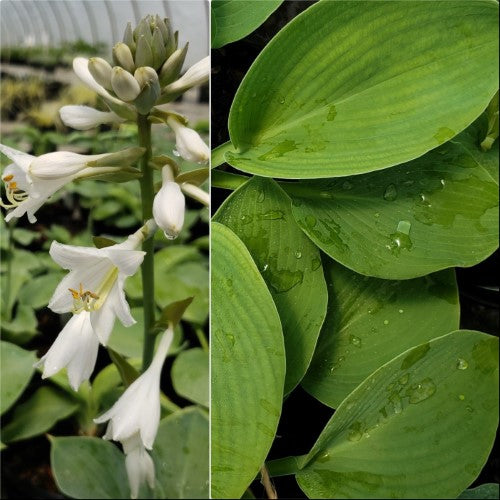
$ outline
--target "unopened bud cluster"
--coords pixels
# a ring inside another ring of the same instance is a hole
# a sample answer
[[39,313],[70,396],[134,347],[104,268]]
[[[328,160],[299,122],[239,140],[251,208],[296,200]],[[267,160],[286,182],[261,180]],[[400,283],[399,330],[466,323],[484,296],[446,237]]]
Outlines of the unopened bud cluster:
[[140,21],[134,31],[129,22],[126,27],[123,41],[115,45],[112,52],[114,67],[104,59],[97,57],[89,59],[88,70],[99,85],[112,92],[121,100],[133,104],[139,113],[147,114],[158,101],[167,102],[178,95],[165,87],[178,79],[187,53],[188,43],[182,49],[178,49],[178,32],[173,32],[169,19],[163,19],[157,16],[147,16]]

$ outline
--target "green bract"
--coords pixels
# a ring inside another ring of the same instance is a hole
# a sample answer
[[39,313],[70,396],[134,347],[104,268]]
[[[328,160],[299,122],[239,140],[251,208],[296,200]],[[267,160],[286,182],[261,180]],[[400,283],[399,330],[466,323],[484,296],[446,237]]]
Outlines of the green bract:
[[349,175],[383,169],[415,158],[452,138],[470,124],[487,106],[498,87],[498,3],[492,0],[480,0],[475,2],[459,1],[433,2],[432,10],[426,2],[393,2],[322,1],[312,6],[286,26],[268,45],[256,60],[240,86],[231,108],[229,123],[231,140],[237,151],[224,154],[228,163],[242,170],[260,175],[285,178],[318,178]]

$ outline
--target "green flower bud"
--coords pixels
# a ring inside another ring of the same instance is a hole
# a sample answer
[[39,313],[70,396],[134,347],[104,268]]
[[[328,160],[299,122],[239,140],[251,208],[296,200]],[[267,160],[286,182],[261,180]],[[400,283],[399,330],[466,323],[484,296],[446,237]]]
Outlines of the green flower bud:
[[156,69],[160,68],[165,61],[167,55],[166,50],[164,44],[163,37],[159,28],[160,27],[156,27],[153,32],[152,47],[153,63],[153,67]]
[[119,42],[113,48],[113,58],[116,65],[121,67],[130,73],[134,73],[135,67],[133,58],[132,53],[129,47],[125,43]]
[[140,37],[144,36],[150,45],[152,42],[152,34],[150,25],[149,16],[145,18],[141,19],[138,25],[134,31],[134,37],[137,44],[138,44]]
[[138,82],[132,75],[121,67],[115,66],[112,71],[111,84],[114,92],[122,101],[133,101],[139,94],[141,90]]
[[147,40],[145,36],[141,36],[137,41],[137,45],[135,57],[135,63],[137,67],[148,66],[153,66],[153,55],[151,47]]
[[155,21],[156,25],[160,30],[163,39],[165,44],[169,37],[169,31],[165,23],[158,15],[155,16]]
[[115,166],[129,165],[133,163],[139,159],[145,152],[145,148],[141,147],[132,147],[120,151],[103,155],[96,160],[91,161],[87,163],[87,167]]
[[135,52],[136,46],[133,35],[132,27],[130,22],[128,22],[124,33],[123,42],[124,43],[128,46],[132,53],[133,55]]
[[161,87],[165,86],[171,83],[176,80],[179,76],[181,70],[184,63],[188,48],[188,44],[187,42],[183,49],[178,49],[174,51],[161,68],[159,76]]
[[88,69],[91,74],[96,82],[100,85],[107,89],[111,89],[111,81],[112,67],[108,62],[101,58],[97,57],[89,58]]

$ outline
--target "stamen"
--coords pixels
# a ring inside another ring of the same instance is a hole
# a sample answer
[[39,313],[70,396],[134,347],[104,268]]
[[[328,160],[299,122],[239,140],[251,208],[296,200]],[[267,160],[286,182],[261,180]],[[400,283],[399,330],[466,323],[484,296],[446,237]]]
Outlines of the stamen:
[[73,313],[77,314],[83,311],[91,311],[96,310],[96,305],[95,300],[99,298],[98,295],[90,291],[84,291],[83,283],[79,283],[79,290],[68,288],[69,292],[71,293],[74,300],[73,307]]
[[3,177],[3,181],[7,182],[11,181],[14,177],[13,173]]
[[69,288],[68,290],[70,291],[74,299],[78,299],[79,297],[79,292],[73,289]]
[[8,188],[13,191],[17,189],[17,183],[15,181],[8,183]]

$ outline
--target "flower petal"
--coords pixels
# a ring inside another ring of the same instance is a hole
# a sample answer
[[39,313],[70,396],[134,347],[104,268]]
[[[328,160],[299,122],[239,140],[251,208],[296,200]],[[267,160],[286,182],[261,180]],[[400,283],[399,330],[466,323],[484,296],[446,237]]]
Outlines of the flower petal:
[[53,180],[65,177],[70,177],[74,176],[87,167],[87,162],[97,160],[106,156],[106,154],[92,155],[84,155],[68,151],[58,151],[45,154],[38,157],[33,160],[30,166],[29,171],[33,177],[45,180]]
[[118,291],[113,296],[113,301],[114,311],[116,315],[120,321],[124,326],[128,327],[136,323],[136,320],[131,316],[130,308],[125,296],[124,287],[124,282],[126,277],[120,274],[118,277],[116,285]]
[[90,314],[90,318],[94,331],[102,345],[106,346],[112,331],[115,322],[114,301],[113,295],[116,295],[118,292],[116,288],[117,284],[115,283],[103,305],[96,311],[92,311]]
[[143,260],[146,253],[142,251],[123,249],[118,246],[120,245],[116,245],[108,247],[102,249],[102,253],[119,269],[120,273],[130,276],[136,273]]
[[0,144],[0,151],[8,157],[26,173],[28,172],[29,167],[31,163],[36,157],[18,150],[9,147],[4,145]]
[[53,260],[64,269],[73,269],[78,267],[83,268],[102,261],[103,256],[100,249],[89,247],[75,246],[62,244],[56,241],[53,241],[50,248],[49,253]]

